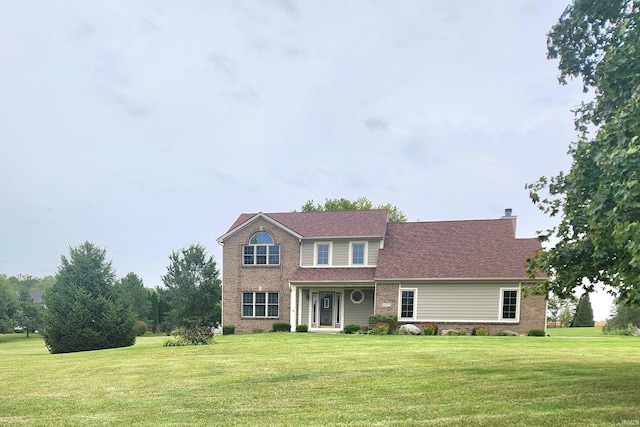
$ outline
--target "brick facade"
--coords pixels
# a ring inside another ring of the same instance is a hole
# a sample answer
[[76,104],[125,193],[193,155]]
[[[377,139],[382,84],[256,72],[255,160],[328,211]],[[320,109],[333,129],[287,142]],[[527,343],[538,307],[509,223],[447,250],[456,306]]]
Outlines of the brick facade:
[[392,284],[382,283],[377,283],[375,293],[375,304],[374,308],[375,314],[384,315],[386,316],[398,314],[398,309],[399,289],[400,285],[396,283]]
[[[298,239],[267,221],[260,218],[227,238],[224,243],[223,258],[223,325],[234,325],[237,333],[249,333],[257,329],[265,331],[271,330],[274,322],[281,322],[290,323],[290,298],[289,279],[299,266],[300,250]],[[274,243],[280,245],[280,264],[276,266],[243,266],[243,245],[247,244],[252,235],[259,231],[265,231],[273,237]],[[242,292],[279,292],[279,318],[267,318],[263,319],[242,317]]]

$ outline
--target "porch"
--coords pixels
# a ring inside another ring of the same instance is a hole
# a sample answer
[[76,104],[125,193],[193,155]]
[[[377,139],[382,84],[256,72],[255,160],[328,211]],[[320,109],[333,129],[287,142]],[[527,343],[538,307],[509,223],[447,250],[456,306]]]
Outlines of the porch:
[[374,313],[375,288],[372,283],[360,284],[335,284],[330,285],[324,284],[313,284],[291,285],[291,307],[292,331],[295,331],[296,325],[307,325],[309,332],[330,333],[336,333],[342,331],[345,325],[354,324],[363,326],[368,324],[368,317]]

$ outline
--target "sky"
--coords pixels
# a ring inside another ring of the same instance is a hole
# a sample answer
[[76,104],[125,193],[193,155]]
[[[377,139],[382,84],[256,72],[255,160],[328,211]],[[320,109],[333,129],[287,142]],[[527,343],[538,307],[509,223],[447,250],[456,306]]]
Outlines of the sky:
[[[0,274],[55,275],[62,255],[86,240],[105,248],[119,278],[134,271],[148,287],[161,286],[171,252],[199,242],[221,263],[222,248],[216,242],[242,212],[289,212],[311,199],[368,197],[374,204],[392,203],[412,221],[499,218],[508,207],[518,216],[518,237],[529,237],[556,224],[533,206],[524,185],[571,167],[567,149],[575,137],[572,109],[585,99],[579,82],[558,85],[557,62],[546,60],[546,34],[568,4],[568,0],[437,0],[307,1],[279,0],[229,1],[187,1],[5,0],[0,7]],[[592,298],[596,320],[609,316],[611,299],[601,293]]]

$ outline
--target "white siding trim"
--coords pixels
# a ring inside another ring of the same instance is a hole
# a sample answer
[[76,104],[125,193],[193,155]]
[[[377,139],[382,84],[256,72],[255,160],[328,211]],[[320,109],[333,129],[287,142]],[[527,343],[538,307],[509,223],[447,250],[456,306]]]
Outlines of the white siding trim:
[[[498,321],[508,323],[519,323],[520,320],[521,294],[520,286],[516,287],[501,287],[499,295],[499,304]],[[517,291],[516,298],[516,319],[504,319],[502,316],[503,313],[504,291]]]
[[[332,251],[333,253],[332,246],[333,246],[332,242],[322,241],[318,242],[314,242],[314,254],[313,265],[316,267],[331,267],[332,265]],[[318,264],[318,245],[328,245],[328,264]]]
[[[398,297],[398,320],[403,321],[407,320],[416,321],[417,314],[418,292],[418,288],[406,288],[400,287]],[[402,307],[402,291],[414,291],[413,306],[413,317],[409,318],[410,317],[401,317]]]
[[290,315],[290,319],[295,319],[297,321],[291,322],[290,329],[291,332],[295,332],[297,323],[299,325],[299,319],[296,313],[297,307],[298,307],[297,290],[296,286],[290,285],[291,292],[290,311],[291,309]]
[[[348,265],[351,267],[368,267],[368,241],[349,241],[349,254]],[[363,263],[361,264],[353,264],[353,244],[364,244]]]

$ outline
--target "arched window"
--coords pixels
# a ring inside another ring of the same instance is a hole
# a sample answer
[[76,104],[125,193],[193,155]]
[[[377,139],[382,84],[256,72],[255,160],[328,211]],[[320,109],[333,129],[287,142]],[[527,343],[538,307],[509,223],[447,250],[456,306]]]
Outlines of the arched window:
[[274,245],[274,240],[270,234],[264,231],[260,231],[253,234],[249,240],[249,244],[243,247],[243,265],[279,265],[279,255],[280,257],[279,245]]
[[273,245],[274,242],[273,239],[269,233],[262,231],[261,231],[254,234],[249,241],[249,244],[254,245]]

